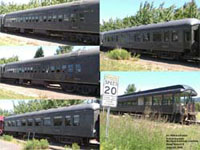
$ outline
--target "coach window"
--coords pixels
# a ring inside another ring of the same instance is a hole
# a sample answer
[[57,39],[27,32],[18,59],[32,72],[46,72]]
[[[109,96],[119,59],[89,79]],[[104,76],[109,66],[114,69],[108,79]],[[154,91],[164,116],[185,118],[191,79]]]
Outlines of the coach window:
[[56,68],[56,72],[60,72],[60,68],[61,70],[60,66],[57,66]]
[[62,116],[57,116],[56,117],[55,116],[53,120],[54,126],[62,126]]
[[71,116],[66,116],[65,119],[65,126],[71,126]]
[[47,20],[47,16],[43,16],[43,21],[46,22]]
[[25,17],[26,21],[27,23],[28,21],[28,17]]
[[42,73],[45,73],[46,72],[46,68],[45,65],[42,69]]
[[174,31],[172,33],[172,40],[173,42],[177,42],[178,40],[178,32]]
[[10,127],[12,125],[10,120],[9,122],[8,120],[8,126]]
[[15,127],[16,126],[16,122],[14,121],[12,121],[12,126]]
[[135,98],[132,102],[133,107],[134,106],[138,105],[138,100],[136,99]]
[[144,105],[144,97],[139,97],[138,100],[138,105]]
[[22,126],[26,126],[26,120],[22,120],[21,122]]
[[85,21],[85,19],[84,14],[80,13],[79,15],[80,19],[80,21],[83,21],[81,22]]
[[134,37],[134,41],[139,42],[141,41],[141,37],[140,34],[135,34]]
[[48,15],[48,22],[51,22],[52,18],[51,14],[49,17]]
[[58,15],[53,15],[53,22],[56,22],[57,16]]
[[64,73],[67,68],[67,65],[62,65],[62,70]]
[[59,15],[58,17],[58,21],[61,22],[63,21],[63,15]]
[[71,21],[74,22],[78,21],[77,20],[76,14],[71,14],[70,18],[71,16]]
[[68,72],[73,72],[73,64],[69,64],[71,65],[68,65]]
[[73,118],[73,126],[79,126],[80,124],[80,116],[78,115],[74,115]]
[[190,31],[184,31],[184,36],[185,42],[189,42],[191,40],[191,36]]
[[55,70],[55,66],[51,66],[51,72],[54,72]]
[[81,72],[81,65],[80,64],[76,64],[76,72]]
[[39,22],[43,22],[43,17],[41,16],[39,16]]
[[116,35],[116,42],[118,42],[118,35]]
[[21,121],[19,120],[17,120],[17,125],[18,127],[21,126]]
[[161,33],[155,32],[153,34],[153,41],[159,42],[163,40],[162,39]]
[[29,18],[29,22],[31,22],[31,15]]
[[144,42],[150,41],[150,34],[148,33],[144,33],[143,36],[143,41],[146,41]]
[[68,22],[69,20],[69,15],[68,14],[64,14],[64,21]]
[[51,121],[50,117],[46,117],[45,119],[44,117],[44,126],[51,126]]
[[162,95],[155,95],[157,96],[153,96],[153,105],[161,105],[162,99]]
[[24,68],[22,68],[22,73],[24,73]]
[[169,96],[167,95],[165,95],[163,96],[162,105],[168,105],[168,101],[169,97],[168,99]]
[[33,119],[28,119],[27,122],[27,126],[33,126]]
[[31,20],[33,21],[31,22],[35,22],[35,17],[33,15]]
[[145,105],[152,105],[152,96],[147,96],[149,97],[145,97]]
[[35,121],[35,126],[41,126],[42,125],[42,121],[41,118],[36,118]]
[[170,38],[170,35],[169,30],[168,32],[164,32],[164,42],[169,42]]
[[37,22],[39,22],[39,17],[37,15],[35,18],[36,23]]

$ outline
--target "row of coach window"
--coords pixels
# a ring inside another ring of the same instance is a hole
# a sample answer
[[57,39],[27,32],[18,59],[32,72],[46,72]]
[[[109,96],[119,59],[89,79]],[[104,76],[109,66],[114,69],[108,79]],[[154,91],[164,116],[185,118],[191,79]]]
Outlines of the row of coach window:
[[176,94],[174,95],[162,95],[150,96],[142,97],[138,97],[138,99],[132,101],[124,102],[119,102],[119,104],[117,105],[121,106],[136,105],[136,106],[138,105],[142,106],[143,105],[171,105],[174,103],[181,103],[179,102],[183,103],[185,102],[186,104],[189,100],[190,102],[191,97],[189,95],[185,95],[181,96],[180,94]]
[[[69,13],[71,14],[67,13],[69,14],[58,14],[50,15],[52,14],[40,16],[28,16],[12,17],[6,18],[6,22],[15,23],[36,22],[64,22],[62,21],[69,22],[67,21],[75,22],[80,21],[84,22],[85,20],[85,14],[83,13]],[[83,11],[86,13],[89,11]]]
[[14,73],[47,73],[64,72],[70,72],[68,73],[76,72],[78,73],[82,71],[81,64],[69,64],[67,65],[65,64],[60,66],[60,65],[55,66],[53,65],[49,66],[45,66],[41,67],[43,66],[27,67],[18,67],[20,68],[16,67],[17,68],[13,67],[7,68],[6,67],[5,72]]
[[62,116],[56,116],[52,118],[50,117],[38,118],[40,117],[33,119],[26,119],[11,121],[5,121],[5,126],[12,127],[29,126],[64,126],[62,125],[67,126],[79,126],[80,124],[80,115],[74,115],[72,116],[68,115],[70,116],[65,116],[65,118]]
[[[107,36],[105,37],[105,41],[110,42],[118,42],[121,40],[119,39],[124,40],[130,39],[136,42],[143,42],[141,41],[147,42],[151,41],[150,34],[151,33],[130,33],[130,35],[126,33],[127,34],[123,34],[123,33],[119,36],[120,35],[115,35]],[[170,35],[170,31],[167,31],[163,33],[163,35],[162,36],[162,32],[153,32],[152,35],[153,33],[152,37],[152,41],[159,42],[163,41],[165,42],[169,42],[170,40],[170,36],[172,42],[178,42],[179,40],[179,32],[177,31],[173,31],[171,32],[171,36]],[[190,32],[189,31],[185,31],[184,34],[184,39],[187,43],[188,42],[191,40]],[[127,36],[130,36],[130,38],[127,38]]]

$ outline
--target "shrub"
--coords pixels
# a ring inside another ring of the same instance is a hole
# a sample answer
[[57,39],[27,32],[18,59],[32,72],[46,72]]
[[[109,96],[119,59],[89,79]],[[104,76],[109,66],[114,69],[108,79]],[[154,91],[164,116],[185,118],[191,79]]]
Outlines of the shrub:
[[73,143],[72,146],[72,150],[80,150],[80,146],[76,143]]
[[109,58],[119,60],[129,60],[131,57],[131,53],[130,53],[127,51],[123,49],[117,49],[113,50],[109,52],[107,53],[109,54],[107,54]]
[[41,141],[34,139],[32,140],[27,142],[25,146],[25,150],[36,150],[43,149],[47,149],[49,145],[48,141],[44,139],[39,140]]
[[67,145],[66,144],[64,148],[66,149],[64,150],[71,150],[71,147]]
[[70,149],[75,150],[80,150],[80,146],[76,143],[73,143],[72,146],[73,147],[71,147],[67,145],[65,145],[65,150],[72,150]]
[[5,135],[3,135],[3,140],[8,141],[12,141],[13,140],[13,136]]
[[41,148],[42,149],[47,149],[49,145],[48,141],[46,139],[42,139],[40,140]]

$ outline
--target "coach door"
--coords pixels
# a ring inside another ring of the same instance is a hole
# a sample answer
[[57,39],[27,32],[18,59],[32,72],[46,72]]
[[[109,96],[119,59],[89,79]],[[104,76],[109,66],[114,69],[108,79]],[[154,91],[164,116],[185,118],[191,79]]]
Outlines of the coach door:
[[79,13],[77,8],[75,8],[70,11],[72,11],[71,14],[70,18],[71,22],[71,28],[74,30],[79,28],[78,24],[79,26]]
[[196,28],[192,31],[194,31],[193,34],[193,42],[194,40],[193,44],[192,49],[196,49],[198,52],[199,57],[200,55],[200,41],[199,43],[200,39],[200,26],[196,27],[198,28],[194,27]]
[[198,31],[198,47],[199,57],[200,55],[200,26],[199,24]]

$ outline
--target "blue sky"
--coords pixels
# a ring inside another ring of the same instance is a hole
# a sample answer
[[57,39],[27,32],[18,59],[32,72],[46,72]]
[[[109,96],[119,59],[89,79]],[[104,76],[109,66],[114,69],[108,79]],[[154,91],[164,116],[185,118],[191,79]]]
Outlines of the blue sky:
[[[165,2],[165,3],[164,7],[170,7],[168,6],[174,5],[178,8],[184,5],[186,1],[187,2],[189,2],[192,0],[100,0],[100,21],[102,24],[102,20],[108,21],[107,20],[110,18],[116,19],[117,18],[123,18],[125,17],[134,15],[139,10],[140,4],[142,1],[143,3],[146,1],[150,2],[154,2],[155,7],[158,7],[161,3]],[[195,0],[198,6],[199,8],[200,6],[200,2],[199,0]]]
[[[102,83],[105,74],[106,75],[107,74],[119,76],[119,92],[118,90],[119,95],[125,94],[124,93],[125,89],[127,88],[128,84],[135,84],[137,91],[140,90],[145,90],[162,87],[179,84],[182,84],[190,86],[195,89],[195,90],[198,94],[198,97],[200,97],[200,72],[101,72],[101,83]],[[101,90],[103,88],[101,84],[101,86]]]
[[[1,52],[0,58],[8,58],[14,56],[16,56],[16,54],[19,58],[19,60],[23,60],[32,59],[34,57],[35,53],[40,46],[0,46],[0,54]],[[50,56],[55,54],[56,50],[59,47],[55,46],[42,46],[44,53],[45,56]],[[74,51],[78,49],[82,49],[85,48],[86,50],[92,48],[97,47],[95,46],[74,46]]]

